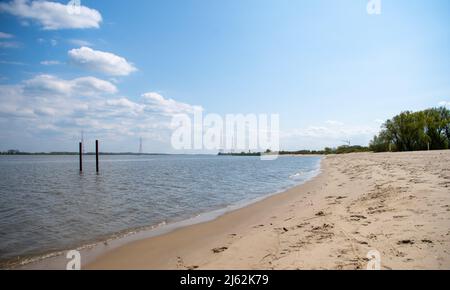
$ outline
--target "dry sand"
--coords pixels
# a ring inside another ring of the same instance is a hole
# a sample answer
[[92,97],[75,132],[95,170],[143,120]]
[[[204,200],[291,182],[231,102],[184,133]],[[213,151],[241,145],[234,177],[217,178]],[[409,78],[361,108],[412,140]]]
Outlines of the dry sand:
[[365,269],[367,264],[367,252],[376,249],[381,255],[381,269],[450,269],[450,151],[427,152],[372,154],[368,153],[330,156],[323,160],[321,174],[310,182],[246,207],[224,215],[212,221],[179,229],[164,235],[131,243],[107,253],[88,265],[86,269]]

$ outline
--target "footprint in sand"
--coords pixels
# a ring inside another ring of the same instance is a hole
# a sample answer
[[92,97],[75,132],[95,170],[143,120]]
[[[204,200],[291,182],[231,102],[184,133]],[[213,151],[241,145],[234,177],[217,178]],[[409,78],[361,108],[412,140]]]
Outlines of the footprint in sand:
[[316,213],[315,216],[320,217],[326,216],[324,215],[326,214],[322,211],[320,211]]
[[351,215],[350,217],[350,221],[357,221],[366,220],[367,218],[366,216],[362,215]]
[[297,225],[297,228],[302,228],[310,224],[311,223],[306,222],[304,223],[300,223],[302,224]]
[[177,256],[177,268],[182,268],[188,270],[194,270],[199,268],[199,266],[195,265],[185,265],[183,259],[179,256]]
[[229,248],[227,247],[220,247],[212,249],[212,252],[216,254],[223,252]]
[[424,239],[420,241],[423,243],[428,244],[433,244],[433,241],[432,241],[428,239]]
[[258,225],[257,225],[252,228],[260,228],[265,226],[262,224]]
[[377,235],[373,234],[370,234],[370,235],[366,237],[371,240],[376,240],[377,239]]

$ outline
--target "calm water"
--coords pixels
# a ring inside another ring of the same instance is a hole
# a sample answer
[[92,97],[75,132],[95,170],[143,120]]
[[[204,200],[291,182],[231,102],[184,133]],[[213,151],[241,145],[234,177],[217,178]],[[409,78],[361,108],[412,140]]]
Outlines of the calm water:
[[73,248],[88,243],[110,237],[119,232],[185,219],[201,213],[252,200],[277,192],[305,181],[316,174],[320,165],[320,157],[299,158],[295,157],[282,157],[275,161],[262,161],[256,157],[182,156],[101,156],[101,173],[96,175],[94,156],[85,156],[83,175],[78,173],[78,156],[0,156],[0,261],[14,258],[40,254]]

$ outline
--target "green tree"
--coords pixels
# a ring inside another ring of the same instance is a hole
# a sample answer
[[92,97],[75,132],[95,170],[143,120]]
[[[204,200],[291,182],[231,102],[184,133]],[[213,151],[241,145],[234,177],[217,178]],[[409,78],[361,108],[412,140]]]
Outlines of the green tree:
[[385,122],[379,135],[375,136],[370,145],[371,150],[377,152],[382,152],[390,150],[397,151],[431,150],[448,149],[450,142],[450,111],[443,107],[439,108],[435,108],[417,112],[413,112],[407,111],[400,114]]

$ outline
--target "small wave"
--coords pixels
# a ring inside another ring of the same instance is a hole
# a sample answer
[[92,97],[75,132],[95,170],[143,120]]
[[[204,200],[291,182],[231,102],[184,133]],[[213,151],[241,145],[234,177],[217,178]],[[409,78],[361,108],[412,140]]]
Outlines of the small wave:
[[302,172],[300,172],[289,176],[290,179],[296,179],[303,176],[305,174]]

